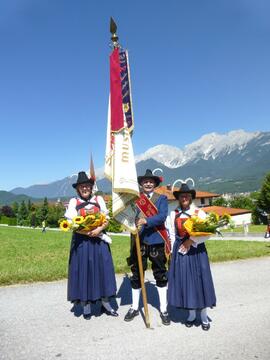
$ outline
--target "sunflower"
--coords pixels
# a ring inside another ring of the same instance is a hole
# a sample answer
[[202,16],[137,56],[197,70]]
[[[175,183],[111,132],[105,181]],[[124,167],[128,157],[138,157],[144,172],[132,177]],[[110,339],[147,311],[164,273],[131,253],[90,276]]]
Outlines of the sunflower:
[[84,217],[82,216],[77,216],[75,217],[74,217],[72,221],[73,221],[74,224],[82,224],[84,221]]
[[224,213],[221,218],[222,220],[230,222],[231,221],[231,217],[228,213]]
[[216,223],[219,221],[219,215],[217,213],[213,212],[211,212],[210,214],[209,212],[208,219],[209,224],[210,222],[215,224]]
[[185,221],[184,226],[186,230],[190,235],[195,236],[206,236],[211,234],[220,233],[218,229],[227,225],[231,223],[231,219],[230,215],[226,214],[225,214],[221,217],[219,217],[217,213],[211,212],[205,219],[201,219],[197,216],[193,216]]
[[60,229],[63,231],[68,231],[70,229],[71,225],[67,220],[64,220],[60,222]]

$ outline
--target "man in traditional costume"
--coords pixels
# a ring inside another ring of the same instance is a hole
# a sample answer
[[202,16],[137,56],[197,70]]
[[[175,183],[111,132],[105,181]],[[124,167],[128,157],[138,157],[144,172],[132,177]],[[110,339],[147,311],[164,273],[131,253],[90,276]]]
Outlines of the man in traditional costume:
[[[167,259],[165,253],[165,247],[169,245],[169,240],[167,232],[164,225],[168,212],[168,201],[166,196],[155,193],[154,189],[159,186],[161,180],[158,176],[154,176],[151,170],[147,169],[145,175],[138,177],[138,182],[142,189],[141,197],[136,201],[137,211],[137,215],[136,224],[138,228],[140,240],[143,268],[144,272],[147,268],[147,259],[151,260],[153,273],[155,279],[160,301],[160,317],[164,325],[169,325],[170,321],[167,309],[167,272],[166,265]],[[131,235],[131,251],[130,256],[127,260],[132,272],[131,282],[132,292],[132,304],[124,319],[126,321],[132,321],[139,313],[139,303],[141,286],[138,263],[135,246],[134,235]]]

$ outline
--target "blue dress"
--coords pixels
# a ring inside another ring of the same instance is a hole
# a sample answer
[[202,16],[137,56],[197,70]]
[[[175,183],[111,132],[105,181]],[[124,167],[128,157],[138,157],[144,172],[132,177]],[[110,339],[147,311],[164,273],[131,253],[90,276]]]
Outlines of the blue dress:
[[91,238],[85,235],[74,233],[72,237],[69,261],[68,280],[68,300],[72,302],[77,301],[89,301],[94,302],[104,297],[116,296],[116,284],[114,268],[109,245],[98,237]]
[[176,233],[169,272],[168,287],[168,303],[173,306],[188,309],[202,309],[208,307],[212,307],[216,305],[216,297],[207,251],[204,243],[198,244],[196,248],[191,246],[187,254],[183,255],[178,252],[181,243],[186,240],[187,237],[180,237],[176,229]]
[[[116,296],[116,281],[112,257],[109,244],[99,237],[92,237],[74,232],[72,237],[70,251],[68,270],[68,292],[67,296],[68,300],[72,302],[77,301],[94,302],[104,297]],[[84,201],[79,198],[74,198],[70,200],[68,208],[65,215],[69,220],[75,216],[80,215],[85,216],[89,212],[97,212],[101,211],[106,214],[108,212],[103,198],[99,196],[93,196],[88,204],[81,209],[77,211],[77,205]]]

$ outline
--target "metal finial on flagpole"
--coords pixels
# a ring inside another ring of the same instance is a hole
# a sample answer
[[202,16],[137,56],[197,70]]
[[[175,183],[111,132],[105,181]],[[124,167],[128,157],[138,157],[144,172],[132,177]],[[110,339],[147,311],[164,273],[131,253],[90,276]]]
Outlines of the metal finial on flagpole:
[[118,42],[118,37],[116,33],[117,29],[117,26],[115,22],[111,16],[110,21],[110,31],[112,35],[111,40],[112,40],[112,44],[114,48],[120,47],[119,43]]

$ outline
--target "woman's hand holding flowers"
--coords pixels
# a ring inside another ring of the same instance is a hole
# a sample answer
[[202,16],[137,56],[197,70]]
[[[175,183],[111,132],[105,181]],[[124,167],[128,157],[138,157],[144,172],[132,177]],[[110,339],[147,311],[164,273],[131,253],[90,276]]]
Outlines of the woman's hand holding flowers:
[[191,239],[188,239],[186,240],[181,244],[179,248],[179,252],[184,255],[185,254],[189,251],[191,246],[193,242]]

